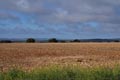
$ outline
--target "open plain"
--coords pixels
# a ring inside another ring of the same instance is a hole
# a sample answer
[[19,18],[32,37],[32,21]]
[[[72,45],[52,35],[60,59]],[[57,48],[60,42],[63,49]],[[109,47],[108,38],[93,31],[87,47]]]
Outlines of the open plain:
[[10,68],[14,66],[18,66],[25,69],[32,69],[34,68],[47,66],[52,65],[79,65],[88,67],[97,66],[112,66],[118,64],[120,64],[120,43],[4,43],[0,44],[0,68],[5,69],[3,70]]

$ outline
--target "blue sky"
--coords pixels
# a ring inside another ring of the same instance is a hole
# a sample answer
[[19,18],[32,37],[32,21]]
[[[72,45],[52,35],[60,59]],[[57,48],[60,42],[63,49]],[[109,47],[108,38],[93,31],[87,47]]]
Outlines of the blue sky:
[[120,38],[120,0],[0,0],[0,38],[26,38],[30,37],[37,38],[54,38],[52,37],[65,39],[76,38]]

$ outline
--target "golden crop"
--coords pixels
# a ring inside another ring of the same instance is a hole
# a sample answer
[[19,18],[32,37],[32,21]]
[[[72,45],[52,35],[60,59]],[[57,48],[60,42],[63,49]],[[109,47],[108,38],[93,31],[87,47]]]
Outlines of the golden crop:
[[119,64],[120,62],[120,43],[10,43],[12,44],[2,43],[4,44],[0,44],[0,67],[6,69],[10,67],[15,65],[18,66],[25,68],[30,68],[46,66],[53,64],[62,65],[74,65],[91,66],[98,66],[107,65],[111,66],[112,65]]

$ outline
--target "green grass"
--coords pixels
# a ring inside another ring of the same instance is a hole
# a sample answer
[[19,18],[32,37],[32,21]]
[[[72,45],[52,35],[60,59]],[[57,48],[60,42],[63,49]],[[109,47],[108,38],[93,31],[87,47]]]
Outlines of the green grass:
[[113,67],[115,68],[103,67],[88,68],[84,68],[77,66],[66,67],[56,66],[51,66],[53,67],[48,67],[37,69],[35,69],[31,71],[23,71],[19,69],[17,69],[15,68],[10,70],[6,72],[0,72],[0,80],[120,80],[120,68],[119,66]]

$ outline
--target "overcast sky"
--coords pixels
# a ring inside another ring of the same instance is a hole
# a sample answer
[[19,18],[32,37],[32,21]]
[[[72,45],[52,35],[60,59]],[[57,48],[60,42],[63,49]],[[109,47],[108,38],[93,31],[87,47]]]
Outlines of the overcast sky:
[[30,37],[37,38],[53,38],[51,37],[67,39],[68,38],[120,38],[120,0],[0,0],[0,38],[26,38]]

